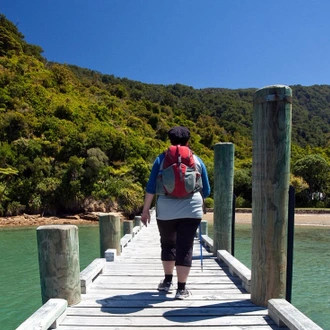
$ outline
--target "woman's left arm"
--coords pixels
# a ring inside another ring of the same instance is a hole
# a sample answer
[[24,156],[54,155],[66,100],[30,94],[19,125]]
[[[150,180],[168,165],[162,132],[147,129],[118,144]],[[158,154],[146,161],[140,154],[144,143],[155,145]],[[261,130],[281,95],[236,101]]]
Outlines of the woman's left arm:
[[202,160],[198,157],[198,159],[200,163],[202,170],[201,174],[202,178],[203,187],[202,191],[203,195],[203,198],[205,198],[209,196],[211,191],[209,182],[207,170],[205,165]]

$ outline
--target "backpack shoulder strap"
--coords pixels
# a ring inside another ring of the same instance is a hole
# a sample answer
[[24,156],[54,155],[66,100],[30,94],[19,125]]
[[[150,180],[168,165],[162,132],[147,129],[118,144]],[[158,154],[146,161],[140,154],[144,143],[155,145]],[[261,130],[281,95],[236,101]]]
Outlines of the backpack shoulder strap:
[[160,165],[159,169],[162,171],[163,169],[164,161],[166,153],[166,151],[163,152],[163,153],[159,155],[160,161]]

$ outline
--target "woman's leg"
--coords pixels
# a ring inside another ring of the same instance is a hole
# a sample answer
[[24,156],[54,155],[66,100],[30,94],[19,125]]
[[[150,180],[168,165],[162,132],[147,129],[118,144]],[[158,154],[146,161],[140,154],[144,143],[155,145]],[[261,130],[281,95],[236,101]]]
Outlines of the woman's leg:
[[174,266],[175,268],[175,263],[174,259],[173,261],[165,261],[163,260],[162,262],[165,276],[167,275],[171,275],[173,274]]
[[176,268],[178,281],[178,290],[185,290],[185,285],[187,281],[191,267],[192,261],[193,245],[196,231],[200,223],[201,219],[179,219],[178,222],[177,237],[177,241],[176,245],[177,249]]
[[195,237],[196,231],[202,219],[186,218],[188,219],[178,219],[177,222],[176,248],[176,266],[182,266],[191,267],[192,261],[193,245]]
[[176,265],[177,278],[179,283],[186,283],[190,272],[191,267],[183,266]]
[[168,287],[169,285],[165,283],[172,283],[173,271],[175,266],[176,252],[176,225],[175,220],[157,220],[158,227],[160,235],[161,249],[161,258],[164,271],[164,275],[165,277],[163,281],[158,288],[160,290],[169,291],[163,287],[165,286]]

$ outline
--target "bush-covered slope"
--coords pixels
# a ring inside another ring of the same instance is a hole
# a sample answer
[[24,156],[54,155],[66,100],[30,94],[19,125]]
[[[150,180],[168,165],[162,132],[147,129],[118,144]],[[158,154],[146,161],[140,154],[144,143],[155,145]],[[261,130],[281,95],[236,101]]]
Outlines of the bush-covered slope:
[[[191,148],[203,158],[208,168],[212,185],[213,169],[213,145],[218,142],[227,141],[235,143],[236,168],[235,185],[236,194],[248,200],[251,196],[251,156],[252,100],[255,89],[230,90],[226,89],[196,89],[181,84],[169,85],[153,85],[101,73],[75,66],[49,62],[42,56],[42,47],[28,44],[15,25],[0,14],[0,215],[28,212],[45,212],[50,213],[89,210],[107,210],[119,208],[130,214],[140,211],[143,200],[143,191],[153,159],[167,147],[167,130],[173,125],[187,125],[192,131]],[[292,86],[294,96],[293,113],[293,162],[317,150],[328,162],[328,151],[330,112],[329,106],[330,86]]]

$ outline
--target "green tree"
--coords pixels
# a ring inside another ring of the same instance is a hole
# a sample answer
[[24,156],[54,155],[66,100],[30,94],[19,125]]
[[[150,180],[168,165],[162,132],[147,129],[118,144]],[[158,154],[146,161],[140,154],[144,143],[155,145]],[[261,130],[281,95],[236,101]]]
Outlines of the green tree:
[[244,168],[242,169],[237,169],[235,170],[234,179],[234,193],[237,198],[239,197],[243,198],[246,202],[247,204],[251,205],[252,201],[252,176],[251,169]]
[[55,213],[57,208],[56,205],[56,194],[58,189],[60,185],[60,180],[57,178],[52,177],[48,177],[43,179],[37,184],[36,189],[36,194],[35,198],[40,198],[41,204],[40,202],[40,206],[42,210],[42,216],[46,213],[51,213],[49,214]]
[[106,167],[108,162],[108,158],[102,150],[98,148],[92,148],[87,151],[87,158],[85,159],[84,166],[85,188],[87,193],[90,193],[93,188],[93,185],[97,180],[102,170]]
[[63,171],[63,175],[59,189],[58,206],[61,211],[72,212],[80,211],[83,199],[84,199],[83,191],[82,187],[82,183],[84,179],[85,169],[83,168],[85,160],[84,158],[75,156],[71,156]]
[[9,165],[14,163],[16,159],[17,156],[14,150],[12,145],[6,142],[0,142],[0,167],[6,167]]
[[3,14],[0,14],[0,56],[9,55],[11,50],[12,51],[17,54],[18,54],[23,51],[22,50],[22,41],[24,37],[24,35],[18,31],[17,27],[11,22],[8,20],[6,18]]
[[2,200],[8,185],[9,181],[12,177],[13,176],[18,174],[18,172],[16,169],[10,168],[0,168],[0,179],[1,179],[5,182],[1,184],[0,189],[0,205],[2,204]]
[[316,154],[312,154],[304,157],[297,161],[293,165],[293,173],[295,176],[302,177],[308,185],[311,194],[317,192],[324,192],[327,190],[328,184],[330,177],[330,166],[328,162],[322,157]]
[[1,116],[0,117],[1,122],[0,123],[0,139],[3,141],[13,142],[21,137],[26,137],[28,134],[29,126],[28,128],[28,123],[24,115],[15,111],[10,111],[5,114]]

